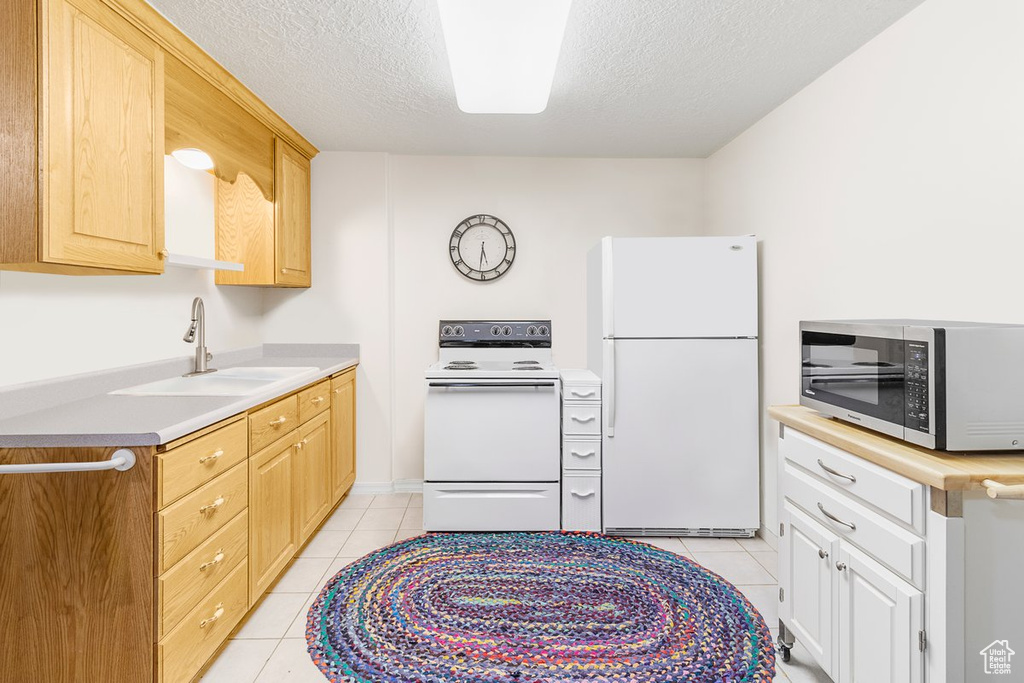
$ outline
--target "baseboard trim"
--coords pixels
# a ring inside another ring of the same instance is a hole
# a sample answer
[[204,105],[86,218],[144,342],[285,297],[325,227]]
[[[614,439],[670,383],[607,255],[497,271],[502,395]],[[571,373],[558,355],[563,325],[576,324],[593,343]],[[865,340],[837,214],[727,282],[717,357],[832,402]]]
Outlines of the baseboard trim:
[[773,549],[777,551],[779,543],[778,535],[763,525],[759,530],[758,535]]
[[414,479],[403,479],[390,482],[357,482],[353,484],[351,491],[354,494],[378,495],[394,493],[421,493],[423,489],[423,484],[422,480]]

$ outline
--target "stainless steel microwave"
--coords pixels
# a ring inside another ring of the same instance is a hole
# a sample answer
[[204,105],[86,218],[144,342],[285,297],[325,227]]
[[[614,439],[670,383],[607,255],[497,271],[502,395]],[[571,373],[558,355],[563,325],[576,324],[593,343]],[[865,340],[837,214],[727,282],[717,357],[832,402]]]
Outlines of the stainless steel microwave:
[[800,403],[826,414],[929,448],[952,451],[1024,450],[1024,325],[892,319],[883,320],[804,321],[800,323],[802,354]]

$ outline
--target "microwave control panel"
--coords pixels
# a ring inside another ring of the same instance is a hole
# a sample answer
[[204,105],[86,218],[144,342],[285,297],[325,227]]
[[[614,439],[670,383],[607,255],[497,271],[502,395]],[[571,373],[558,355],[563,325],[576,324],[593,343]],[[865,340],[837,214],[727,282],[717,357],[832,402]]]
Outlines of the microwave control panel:
[[926,342],[908,341],[906,348],[905,383],[905,427],[928,434],[930,421],[929,407],[928,345]]

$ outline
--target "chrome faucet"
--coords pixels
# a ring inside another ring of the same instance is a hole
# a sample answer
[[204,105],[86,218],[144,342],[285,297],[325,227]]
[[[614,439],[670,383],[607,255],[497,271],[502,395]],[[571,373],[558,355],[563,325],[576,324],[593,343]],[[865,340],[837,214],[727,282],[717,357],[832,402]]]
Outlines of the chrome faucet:
[[214,372],[217,371],[208,367],[208,363],[214,356],[208,352],[205,341],[205,307],[201,297],[196,297],[192,303],[191,322],[182,340],[188,343],[196,342],[196,334],[198,329],[198,340],[196,349],[194,370],[184,375],[186,377]]

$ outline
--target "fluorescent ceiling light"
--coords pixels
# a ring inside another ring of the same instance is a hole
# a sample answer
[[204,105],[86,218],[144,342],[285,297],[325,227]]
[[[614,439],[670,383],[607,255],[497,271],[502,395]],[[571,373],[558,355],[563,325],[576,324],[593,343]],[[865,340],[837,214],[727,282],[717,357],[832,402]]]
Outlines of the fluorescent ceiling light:
[[199,170],[209,170],[214,168],[214,161],[208,153],[196,148],[183,148],[172,151],[170,155],[183,165],[189,168]]
[[535,114],[544,111],[548,102],[570,8],[571,0],[437,0],[459,108],[465,113],[492,113]]

